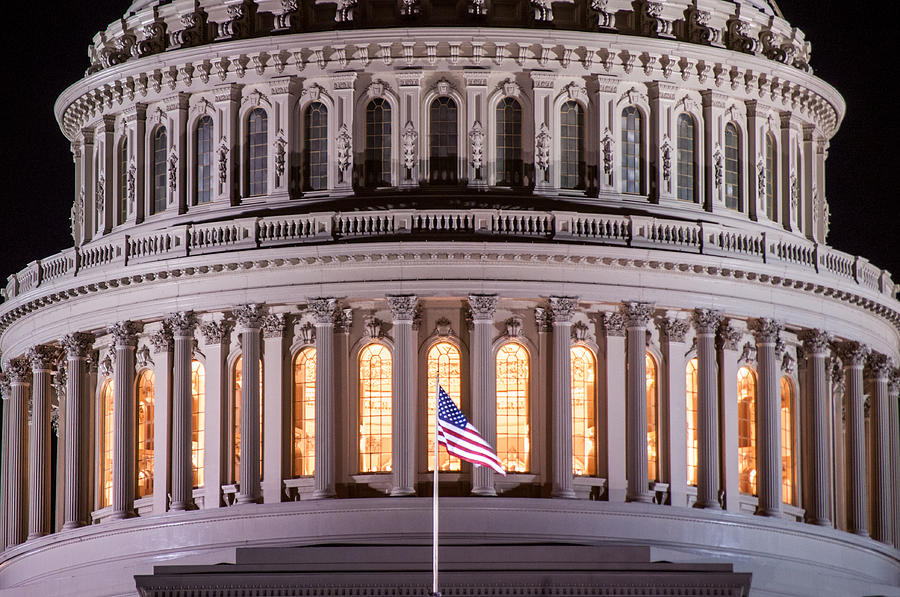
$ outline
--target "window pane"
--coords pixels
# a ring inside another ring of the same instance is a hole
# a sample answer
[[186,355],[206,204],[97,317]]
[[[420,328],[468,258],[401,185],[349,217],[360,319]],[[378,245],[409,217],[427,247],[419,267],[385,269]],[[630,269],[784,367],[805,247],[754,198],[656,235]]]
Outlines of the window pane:
[[146,371],[141,374],[138,384],[137,407],[137,478],[136,497],[143,497],[153,494],[154,442],[154,374],[150,371]]
[[686,366],[686,398],[687,440],[687,484],[696,486],[698,477],[698,426],[697,422],[698,414],[698,359],[692,358]]
[[167,135],[165,126],[161,126],[156,129],[154,137],[153,161],[154,165],[153,172],[153,213],[158,213],[163,212],[166,208],[167,199],[166,195],[167,191]]
[[658,453],[659,441],[657,385],[658,377],[656,363],[650,353],[645,353],[646,383],[647,417],[647,443],[648,465],[648,480],[653,481],[659,481],[659,457]]
[[300,351],[295,357],[293,375],[293,423],[292,456],[292,477],[313,476],[315,467],[315,408],[316,352],[315,348],[307,347]]
[[103,414],[102,422],[103,426],[101,437],[102,445],[100,450],[101,456],[100,489],[100,508],[111,505],[112,501],[113,479],[113,470],[114,418],[114,384],[112,380],[107,380],[101,393],[101,406]]
[[368,104],[366,112],[366,154],[365,163],[366,185],[375,187],[391,185],[391,108],[388,102],[382,98],[375,98]]
[[786,377],[781,377],[781,425],[782,455],[783,503],[794,504],[794,470],[793,447],[793,387],[791,381]]
[[696,200],[695,187],[695,146],[696,142],[694,121],[692,117],[686,114],[681,114],[678,119],[677,160],[677,195],[678,199],[692,202]]
[[192,473],[193,487],[202,487],[204,483],[204,445],[205,383],[205,368],[198,360],[193,360],[191,364],[192,423]]
[[[428,398],[427,443],[426,447],[428,467],[429,472],[434,470],[434,425],[435,411],[434,380],[436,376],[440,377],[440,384],[456,405],[460,408],[461,392],[461,362],[459,350],[452,344],[448,342],[441,342],[436,344],[428,351],[427,364],[426,390]],[[445,449],[439,452],[439,471],[460,471],[460,460],[448,454]]]
[[522,113],[520,103],[512,98],[507,97],[501,100],[496,107],[496,184],[510,186],[521,185],[523,181],[522,146]]
[[390,350],[382,344],[370,344],[361,351],[359,359],[359,431],[360,471],[364,473],[371,472],[390,472],[392,467],[392,358]]
[[530,371],[528,353],[522,345],[515,343],[509,343],[502,346],[497,353],[496,395],[497,411],[497,453],[505,470],[513,472],[527,472],[530,467],[530,440],[529,383]]
[[756,456],[756,380],[753,372],[748,367],[741,367],[738,372],[737,378],[738,400],[738,434],[739,446],[738,450],[739,466],[739,488],[742,493],[757,495],[756,479],[757,475]]
[[627,193],[641,193],[642,189],[641,157],[642,151],[642,116],[638,109],[632,105],[624,109],[622,113],[622,169],[623,191]]
[[128,144],[127,137],[124,137],[119,145],[118,160],[118,191],[116,217],[116,223],[121,224],[125,222],[127,215],[128,170]]
[[249,196],[263,195],[267,193],[267,160],[268,156],[267,137],[267,114],[263,109],[257,108],[250,113],[248,121],[248,154],[249,160],[248,164]]
[[729,123],[726,127],[725,132],[725,199],[726,207],[732,209],[739,210],[743,209],[742,203],[740,177],[740,157],[739,138],[737,130],[733,124]]
[[304,151],[304,182],[307,190],[322,190],[327,189],[328,179],[327,128],[327,108],[322,102],[312,102],[306,110],[304,125],[305,134]]
[[456,184],[457,180],[458,156],[458,112],[456,102],[450,97],[438,97],[432,103],[430,109],[430,129],[429,179],[432,184]]
[[766,212],[767,216],[770,220],[777,221],[776,187],[777,175],[777,164],[774,138],[770,133],[766,133],[766,184],[765,188],[766,196]]
[[583,346],[575,346],[570,349],[571,367],[571,384],[573,428],[573,474],[578,475],[592,476],[597,474],[596,465],[595,360],[591,351]]
[[[240,479],[241,445],[241,415],[242,393],[242,357],[238,356],[233,366],[232,409],[233,438],[232,479],[236,484]],[[262,471],[263,447],[263,377],[262,360],[259,364],[259,392],[260,406],[259,410],[260,416],[260,430],[259,434],[260,444],[259,454],[260,458],[260,471]]]
[[213,122],[211,116],[203,116],[198,122],[196,136],[195,176],[196,180],[196,204],[209,203],[212,199],[213,161]]
[[561,107],[560,122],[560,187],[566,189],[583,188],[584,184],[584,110],[578,102],[568,101]]

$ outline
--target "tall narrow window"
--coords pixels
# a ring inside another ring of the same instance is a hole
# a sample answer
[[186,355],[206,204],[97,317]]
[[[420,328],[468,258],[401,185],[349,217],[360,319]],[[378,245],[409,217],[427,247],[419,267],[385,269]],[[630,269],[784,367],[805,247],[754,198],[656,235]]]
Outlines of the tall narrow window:
[[530,422],[529,391],[530,371],[529,356],[525,348],[517,343],[507,343],[498,350],[496,361],[497,445],[497,453],[505,470],[513,472],[527,472],[530,467]]
[[193,487],[202,487],[204,483],[204,450],[205,432],[204,425],[205,403],[205,368],[198,360],[192,360],[191,367],[192,422],[192,450],[191,454],[192,464],[192,477]]
[[658,371],[655,360],[649,353],[645,353],[646,384],[647,416],[647,438],[648,480],[653,481],[659,481],[659,436],[658,413]]
[[496,185],[517,186],[523,184],[522,139],[522,109],[518,101],[510,97],[506,97],[499,101],[495,109],[496,123]]
[[267,115],[264,109],[256,108],[250,112],[248,120],[248,164],[247,168],[248,174],[248,192],[250,196],[263,195],[267,193],[268,159]]
[[383,187],[392,185],[392,151],[391,147],[392,137],[391,122],[392,116],[390,103],[383,98],[375,98],[369,102],[366,112],[366,150],[365,167],[366,185],[372,187]]
[[327,189],[328,179],[327,123],[328,119],[327,107],[321,102],[312,102],[306,109],[304,117],[304,147],[303,176],[305,188],[313,191]]
[[734,124],[730,123],[726,125],[725,132],[725,203],[727,208],[739,211],[743,209],[740,170],[741,165],[739,139],[738,131]]
[[116,224],[120,225],[124,223],[127,217],[128,185],[128,141],[127,137],[123,137],[119,145],[117,162],[118,168],[118,187],[116,217]]
[[196,204],[202,204],[212,202],[213,174],[213,121],[210,116],[206,115],[199,119],[196,129],[195,144],[195,182]]
[[154,450],[154,374],[150,370],[142,372],[137,385],[137,418],[136,427],[137,435],[136,439],[137,471],[136,497],[143,497],[153,494]]
[[433,184],[457,184],[458,157],[458,109],[455,101],[449,97],[438,97],[430,105],[430,128],[429,181]]
[[573,475],[596,476],[596,423],[595,400],[595,359],[592,352],[584,346],[575,345],[570,349],[571,369],[571,380],[573,443]]
[[[454,345],[448,342],[439,342],[430,348],[427,354],[427,375],[426,379],[428,402],[427,444],[426,448],[428,467],[429,472],[434,470],[434,450],[433,446],[434,438],[435,395],[433,386],[435,377],[439,376],[440,384],[458,407],[460,406],[461,381],[461,361],[459,349]],[[441,449],[439,467],[439,471],[460,471],[460,460]]]
[[695,173],[696,169],[695,154],[696,141],[694,120],[689,114],[682,114],[678,117],[677,158],[677,198],[684,201],[696,201],[695,182]]
[[361,352],[359,358],[359,434],[360,472],[367,473],[390,472],[392,468],[392,354],[386,346],[379,344],[368,344]]
[[566,189],[574,189],[583,188],[585,179],[584,142],[585,131],[584,110],[577,101],[567,101],[562,105],[560,115],[560,187]]
[[687,452],[687,484],[696,486],[698,482],[698,425],[697,421],[698,415],[698,358],[693,358],[687,363],[685,375],[686,386]]
[[[232,457],[232,474],[234,482],[238,482],[240,478],[241,448],[241,417],[242,395],[242,356],[238,356],[233,366],[232,405],[233,444]],[[259,451],[260,459],[260,471],[262,471],[263,445],[263,399],[264,395],[263,388],[263,377],[262,360],[259,364],[259,393],[260,405],[259,410],[260,416],[259,431],[260,447]]]
[[103,386],[100,399],[100,405],[103,413],[101,421],[102,425],[100,456],[100,508],[111,505],[112,501],[113,481],[113,471],[114,415],[114,384],[112,380],[107,380]]
[[756,380],[753,372],[748,367],[741,367],[738,372],[737,379],[738,401],[738,440],[739,488],[742,493],[757,495],[756,432]]
[[777,185],[777,163],[775,145],[775,141],[771,133],[766,133],[766,170],[765,174],[766,178],[765,190],[766,210],[766,214],[769,219],[773,221],[777,221],[776,185]]
[[315,393],[317,356],[315,347],[307,347],[298,352],[294,359],[293,374],[293,394],[292,471],[292,477],[313,476],[315,468]]
[[161,213],[166,209],[167,199],[167,134],[165,126],[161,126],[156,129],[153,139],[153,213]]
[[642,116],[639,110],[633,106],[627,106],[622,113],[622,161],[621,166],[622,170],[623,192],[637,194],[641,193],[643,184],[641,164],[642,146]]
[[794,504],[794,484],[793,429],[793,386],[788,377],[781,377],[781,425],[782,457],[783,503]]

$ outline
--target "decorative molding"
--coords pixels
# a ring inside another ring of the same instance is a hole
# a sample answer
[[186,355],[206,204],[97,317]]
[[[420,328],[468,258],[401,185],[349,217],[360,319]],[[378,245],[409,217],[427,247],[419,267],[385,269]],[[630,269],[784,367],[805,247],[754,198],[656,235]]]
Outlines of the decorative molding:
[[519,338],[522,334],[522,330],[523,322],[521,318],[514,316],[505,320],[504,324],[505,328],[505,336],[508,338]]
[[307,309],[312,315],[314,320],[317,325],[334,325],[337,307],[337,299],[330,297],[317,297],[307,299]]
[[779,321],[769,318],[756,318],[749,321],[749,327],[753,334],[758,344],[777,344],[780,339],[780,334],[785,326]]
[[416,295],[387,295],[387,300],[394,322],[411,322],[414,320],[418,303],[418,299]]
[[535,325],[539,333],[547,333],[552,331],[552,315],[549,309],[542,307],[536,307],[534,310]]
[[403,158],[403,164],[406,169],[411,172],[415,167],[417,163],[418,145],[418,135],[412,122],[408,120],[401,134],[401,146]]
[[59,353],[55,347],[44,345],[37,345],[28,349],[25,354],[25,357],[30,364],[33,370],[49,370],[58,359]]
[[866,367],[866,373],[871,377],[878,381],[889,381],[891,375],[896,367],[894,360],[884,354],[876,352],[871,352],[867,358]]
[[156,355],[164,352],[171,352],[173,348],[173,334],[167,323],[164,320],[162,328],[150,335],[149,340],[154,349],[153,351]]
[[723,315],[720,311],[708,309],[698,308],[693,311],[693,317],[694,325],[698,333],[711,335],[716,333],[719,325],[723,318]]
[[626,328],[646,328],[652,317],[654,308],[654,304],[649,302],[629,301],[625,301],[620,307],[621,312],[625,322]]
[[660,332],[660,337],[662,341],[666,341],[672,343],[684,343],[687,333],[690,328],[690,321],[686,319],[680,319],[673,317],[663,317],[658,320],[657,325]]
[[739,349],[740,342],[743,337],[743,331],[734,326],[731,320],[721,321],[718,331],[718,338],[720,346],[726,350],[735,351]]
[[237,306],[233,309],[233,313],[241,328],[248,329],[260,329],[263,325],[266,312],[265,304],[249,303]]
[[552,140],[549,129],[545,122],[541,124],[535,138],[535,165],[546,174],[549,170],[551,161],[552,144]]
[[551,296],[549,299],[550,311],[552,315],[552,319],[553,323],[567,323],[571,322],[578,304],[578,297],[570,296]]
[[498,296],[494,294],[474,294],[468,296],[468,302],[471,312],[473,321],[493,321],[494,314],[498,300]]
[[838,344],[837,349],[845,367],[861,367],[865,364],[866,360],[870,353],[870,349],[865,345],[856,341],[845,341]]
[[335,332],[340,333],[349,333],[352,326],[353,317],[351,308],[343,308],[335,311],[334,316],[334,320]]
[[364,336],[371,339],[380,339],[383,335],[383,322],[371,314],[367,314],[363,319],[363,324]]
[[485,136],[483,128],[479,121],[475,121],[472,128],[469,133],[469,137],[471,152],[471,165],[473,169],[478,170],[484,166],[484,158]]
[[445,317],[441,317],[436,321],[434,330],[433,335],[441,337],[452,337],[456,335],[452,327],[451,321]]
[[290,322],[291,316],[286,313],[275,313],[266,315],[263,321],[262,330],[264,338],[282,338]]
[[604,312],[602,315],[603,328],[606,336],[613,337],[626,337],[626,324],[624,315],[620,312]]
[[193,311],[182,311],[170,315],[165,319],[164,326],[166,329],[170,330],[173,336],[185,337],[183,336],[193,337],[197,324],[197,317]]
[[127,320],[118,322],[108,327],[107,332],[113,336],[115,346],[120,347],[134,347],[137,341],[136,330],[136,323]]

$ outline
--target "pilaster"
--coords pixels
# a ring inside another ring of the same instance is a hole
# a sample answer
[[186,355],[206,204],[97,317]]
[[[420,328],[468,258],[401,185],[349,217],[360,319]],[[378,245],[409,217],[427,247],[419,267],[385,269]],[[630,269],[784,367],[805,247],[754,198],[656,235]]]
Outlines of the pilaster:
[[295,77],[276,77],[270,81],[269,94],[272,105],[269,125],[270,135],[270,165],[268,175],[269,201],[288,199],[293,189],[300,187],[297,175],[299,164],[293,164],[300,151],[288,151],[291,145],[290,138],[292,132],[299,129],[298,119],[299,113],[296,107],[299,96]]
[[790,110],[780,114],[781,126],[781,142],[779,147],[780,153],[779,157],[780,167],[778,184],[780,189],[779,198],[781,203],[779,211],[786,216],[781,220],[785,229],[796,233],[799,229],[798,225],[800,202],[800,197],[802,193],[801,174],[796,158],[796,149],[798,145],[797,119]]
[[330,160],[332,164],[331,180],[335,181],[334,186],[335,191],[351,191],[353,186],[354,157],[356,150],[353,145],[354,131],[354,112],[355,84],[358,76],[356,72],[344,72],[331,75],[331,84],[334,97],[336,116],[333,120],[336,129],[333,135],[335,139],[335,148],[334,157]]
[[190,162],[187,149],[187,124],[189,101],[189,93],[178,93],[165,99],[164,102],[170,125],[167,132],[169,146],[167,160],[167,212],[184,213],[188,210],[187,199],[186,172],[189,167]]
[[555,129],[555,118],[553,102],[557,74],[549,72],[533,71],[530,73],[532,82],[533,115],[534,121],[535,191],[549,190],[555,188],[553,168],[558,168],[558,157],[552,149],[553,145],[553,140],[558,133]]
[[598,127],[597,136],[600,146],[598,169],[599,191],[600,195],[616,193],[618,184],[618,169],[619,164],[615,161],[617,137],[615,129],[616,93],[618,89],[618,78],[598,74],[597,78],[598,90],[596,99],[598,107]]
[[238,115],[242,86],[233,83],[215,87],[213,91],[216,109],[222,117],[214,120],[214,185],[213,202],[225,205],[236,205],[239,201],[237,192],[239,175],[241,142],[238,121]]
[[80,164],[80,174],[77,178],[81,181],[80,188],[76,190],[77,195],[75,213],[81,215],[82,244],[88,242],[94,238],[94,232],[96,225],[96,211],[94,197],[95,186],[94,165],[95,156],[94,145],[94,132],[90,129],[84,128],[80,134],[81,159]]
[[399,180],[401,188],[418,187],[420,178],[421,144],[428,141],[421,138],[420,108],[421,102],[421,84],[424,74],[421,70],[410,70],[397,73],[400,99],[400,156]]
[[651,114],[648,120],[649,132],[650,188],[650,199],[657,203],[677,200],[677,144],[678,140],[677,127],[677,114],[674,107],[678,86],[672,83],[654,82],[649,87]]
[[98,178],[95,182],[95,190],[97,194],[96,201],[101,202],[102,208],[95,207],[96,220],[95,225],[95,231],[98,236],[109,233],[114,223],[116,189],[114,188],[116,164],[115,116],[105,116],[99,132],[102,136],[102,141],[99,145],[97,155],[99,170]]
[[747,200],[750,219],[763,222],[770,221],[766,208],[766,180],[770,174],[766,169],[766,134],[772,109],[756,100],[749,100],[745,102],[747,113],[747,158],[745,162],[746,175],[749,179]]
[[466,119],[467,173],[468,187],[486,187],[489,179],[489,157],[487,147],[488,124],[487,87],[489,72],[482,70],[468,69],[463,71],[466,89]]
[[724,119],[726,103],[728,96],[720,92],[708,90],[702,92],[703,104],[703,116],[704,122],[702,128],[704,139],[703,145],[705,153],[703,161],[707,166],[703,171],[704,209],[709,212],[717,212],[725,209],[725,129]]
[[[495,374],[495,364],[491,349],[493,326],[493,320],[498,298],[496,294],[474,294],[467,297],[473,323],[471,353],[472,422],[481,433],[483,439],[496,450],[496,432],[497,424]],[[482,496],[496,496],[494,484],[494,471],[488,467],[478,466],[473,467],[472,494]]]
[[125,182],[127,199],[126,222],[131,224],[142,222],[146,216],[145,209],[145,180],[146,172],[143,166],[146,162],[146,104],[137,103],[124,111],[126,131],[128,142],[128,169],[127,178]]

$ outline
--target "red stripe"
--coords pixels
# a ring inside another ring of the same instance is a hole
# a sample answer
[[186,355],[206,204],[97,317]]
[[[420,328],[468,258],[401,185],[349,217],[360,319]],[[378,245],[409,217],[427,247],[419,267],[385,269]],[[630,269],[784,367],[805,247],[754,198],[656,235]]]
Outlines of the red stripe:
[[465,448],[469,442],[460,442],[455,435],[448,433],[449,429],[439,428],[438,439],[439,443],[445,445],[449,453],[462,459],[475,464],[486,466],[505,476],[506,472],[504,471],[497,455],[491,450],[483,450],[476,446],[474,451]]
[[456,428],[449,428],[441,426],[440,430],[446,436],[452,438],[454,442],[459,444],[474,452],[479,452],[497,459],[496,454],[486,442],[479,436],[472,436],[469,434],[461,434],[456,431]]

